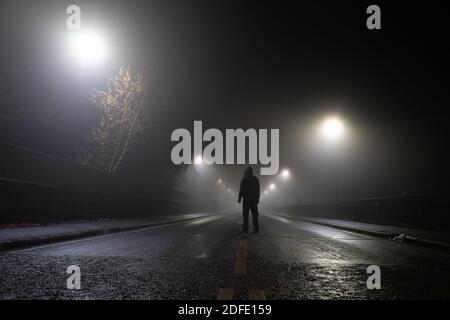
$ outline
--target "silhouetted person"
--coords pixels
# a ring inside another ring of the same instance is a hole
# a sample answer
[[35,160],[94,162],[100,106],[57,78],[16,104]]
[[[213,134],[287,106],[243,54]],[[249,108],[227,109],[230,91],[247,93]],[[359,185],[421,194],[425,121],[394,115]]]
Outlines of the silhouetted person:
[[252,168],[248,167],[245,171],[243,178],[241,179],[240,188],[238,199],[239,204],[243,198],[243,232],[248,233],[248,226],[249,210],[251,211],[253,222],[254,233],[257,233],[259,230],[258,215],[258,207],[260,195],[260,187],[258,178],[254,176]]

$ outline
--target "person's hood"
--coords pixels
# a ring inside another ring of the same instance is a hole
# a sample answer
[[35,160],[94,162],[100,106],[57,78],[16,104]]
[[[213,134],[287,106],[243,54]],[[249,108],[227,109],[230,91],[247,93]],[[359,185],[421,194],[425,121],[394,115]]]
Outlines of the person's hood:
[[253,171],[251,167],[247,167],[244,174],[245,177],[252,177],[254,176]]

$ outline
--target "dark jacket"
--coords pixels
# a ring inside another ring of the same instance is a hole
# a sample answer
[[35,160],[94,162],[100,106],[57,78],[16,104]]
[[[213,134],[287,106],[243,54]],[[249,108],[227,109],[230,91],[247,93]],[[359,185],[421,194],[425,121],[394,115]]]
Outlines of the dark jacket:
[[251,170],[247,170],[244,176],[241,181],[238,201],[240,202],[242,198],[246,204],[258,204],[260,196],[260,187],[258,178],[254,176]]

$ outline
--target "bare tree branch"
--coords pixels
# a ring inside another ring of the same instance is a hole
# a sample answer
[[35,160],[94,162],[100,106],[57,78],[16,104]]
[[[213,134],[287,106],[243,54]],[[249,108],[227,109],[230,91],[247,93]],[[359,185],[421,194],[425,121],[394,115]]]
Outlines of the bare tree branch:
[[94,92],[93,99],[99,106],[102,112],[102,119],[98,127],[91,130],[88,135],[83,149],[79,157],[80,162],[102,168],[110,172],[115,172],[120,165],[134,136],[145,128],[145,117],[141,114],[149,108],[145,103],[147,88],[142,74],[133,75],[129,68],[121,67],[116,75],[108,81],[108,85],[106,91],[96,90]]

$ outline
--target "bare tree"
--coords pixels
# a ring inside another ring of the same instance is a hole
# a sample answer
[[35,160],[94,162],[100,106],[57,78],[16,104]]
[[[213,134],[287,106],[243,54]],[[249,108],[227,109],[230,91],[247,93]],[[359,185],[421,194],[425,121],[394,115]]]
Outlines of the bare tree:
[[144,129],[146,116],[144,114],[150,106],[145,104],[147,90],[143,75],[139,73],[134,76],[128,67],[121,67],[119,71],[113,78],[108,81],[108,88],[105,90],[95,90],[93,97],[93,101],[98,104],[102,113],[102,118],[99,126],[90,130],[79,159],[81,163],[87,164],[99,167],[111,172],[115,172],[121,163],[125,155],[130,144],[134,139],[137,133]]

